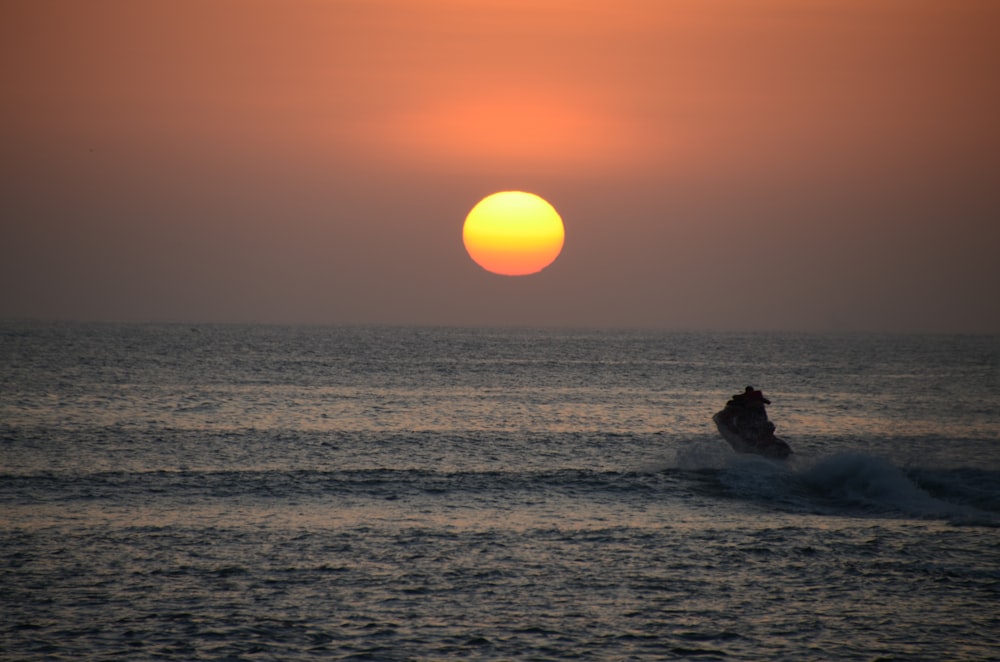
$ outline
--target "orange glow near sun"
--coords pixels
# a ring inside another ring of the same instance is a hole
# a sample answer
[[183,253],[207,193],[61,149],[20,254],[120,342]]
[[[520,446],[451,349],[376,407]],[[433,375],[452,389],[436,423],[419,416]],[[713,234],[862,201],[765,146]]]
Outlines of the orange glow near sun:
[[374,116],[356,129],[357,139],[367,141],[368,149],[398,159],[418,159],[425,163],[461,164],[462,169],[508,167],[523,171],[525,162],[552,168],[574,169],[638,158],[642,148],[628,127],[615,122],[611,116],[596,109],[593,102],[556,99],[537,91],[510,88],[501,95],[485,94],[469,98],[436,100],[425,105],[411,104],[403,111]]
[[537,195],[518,191],[505,191],[488,196],[475,205],[466,218],[463,229],[463,240],[470,257],[485,270],[498,274],[513,276],[537,273],[552,263],[562,251],[565,234],[562,220],[552,205]]

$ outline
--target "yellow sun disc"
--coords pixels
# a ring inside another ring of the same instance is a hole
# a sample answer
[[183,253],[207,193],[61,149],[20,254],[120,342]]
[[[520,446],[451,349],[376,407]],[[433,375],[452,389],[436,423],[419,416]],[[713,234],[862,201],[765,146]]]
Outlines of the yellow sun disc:
[[552,263],[559,255],[563,246],[565,234],[562,220],[552,205],[537,195],[518,191],[505,191],[488,196],[475,205],[466,218],[463,229],[464,245],[471,258],[484,269],[497,274],[514,276],[537,273]]

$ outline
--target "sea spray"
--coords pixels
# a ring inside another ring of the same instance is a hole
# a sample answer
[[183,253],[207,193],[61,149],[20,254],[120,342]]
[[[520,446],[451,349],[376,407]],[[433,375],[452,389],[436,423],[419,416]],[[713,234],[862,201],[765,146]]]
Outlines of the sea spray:
[[884,458],[860,453],[841,453],[821,460],[800,475],[804,483],[824,497],[879,512],[895,510],[912,516],[925,517],[943,516],[955,512],[955,507],[933,497],[908,478],[902,470]]

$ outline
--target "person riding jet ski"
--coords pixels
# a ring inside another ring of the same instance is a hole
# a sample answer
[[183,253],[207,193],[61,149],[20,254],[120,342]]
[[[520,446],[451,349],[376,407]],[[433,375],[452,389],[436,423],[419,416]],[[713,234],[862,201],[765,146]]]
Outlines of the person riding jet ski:
[[747,385],[743,393],[736,394],[727,402],[725,408],[713,416],[713,420],[716,424],[722,436],[739,452],[757,453],[770,457],[783,458],[792,453],[790,447],[774,435],[775,426],[768,418],[765,405],[771,404],[770,400],[764,397],[763,392]]

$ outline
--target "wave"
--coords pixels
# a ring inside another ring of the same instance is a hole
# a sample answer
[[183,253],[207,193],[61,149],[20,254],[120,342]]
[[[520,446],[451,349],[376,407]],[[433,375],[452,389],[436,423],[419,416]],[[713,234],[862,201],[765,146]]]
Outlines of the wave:
[[37,503],[101,499],[126,501],[137,498],[191,499],[249,497],[278,499],[315,496],[326,497],[347,496],[393,500],[418,495],[439,495],[474,499],[478,496],[500,496],[521,493],[557,494],[583,497],[596,494],[638,495],[669,491],[672,480],[665,474],[644,474],[633,472],[562,469],[547,471],[443,471],[380,468],[376,469],[313,470],[254,470],[102,471],[87,473],[0,474],[0,502],[32,501]]
[[517,468],[493,471],[439,471],[419,469],[282,470],[276,469],[216,471],[109,471],[75,474],[0,475],[0,503],[47,503],[92,500],[131,502],[137,499],[195,500],[244,498],[285,499],[345,497],[391,501],[416,497],[445,498],[468,504],[481,500],[500,502],[516,495],[536,502],[552,497],[613,502],[634,501],[639,508],[652,501],[669,502],[695,493],[710,500],[733,499],[784,512],[820,515],[907,517],[944,520],[957,524],[1000,526],[1000,472],[974,469],[901,468],[887,459],[862,453],[841,453],[811,461],[781,462],[750,455],[720,454],[691,445],[672,461],[619,470],[558,469],[547,471],[528,471]]
[[955,506],[932,496],[905,474],[903,470],[884,458],[856,453],[845,453],[826,458],[800,474],[800,478],[804,485],[822,497],[840,503],[878,510],[895,510],[913,515],[928,515],[933,516],[949,514]]
[[752,456],[731,457],[726,467],[718,471],[719,482],[731,496],[766,504],[786,510],[828,515],[865,516],[869,515],[910,517],[920,519],[941,519],[960,525],[1000,526],[1000,472],[970,469],[934,469],[901,467],[882,457],[861,453],[840,453],[818,459],[805,466],[776,462]]

